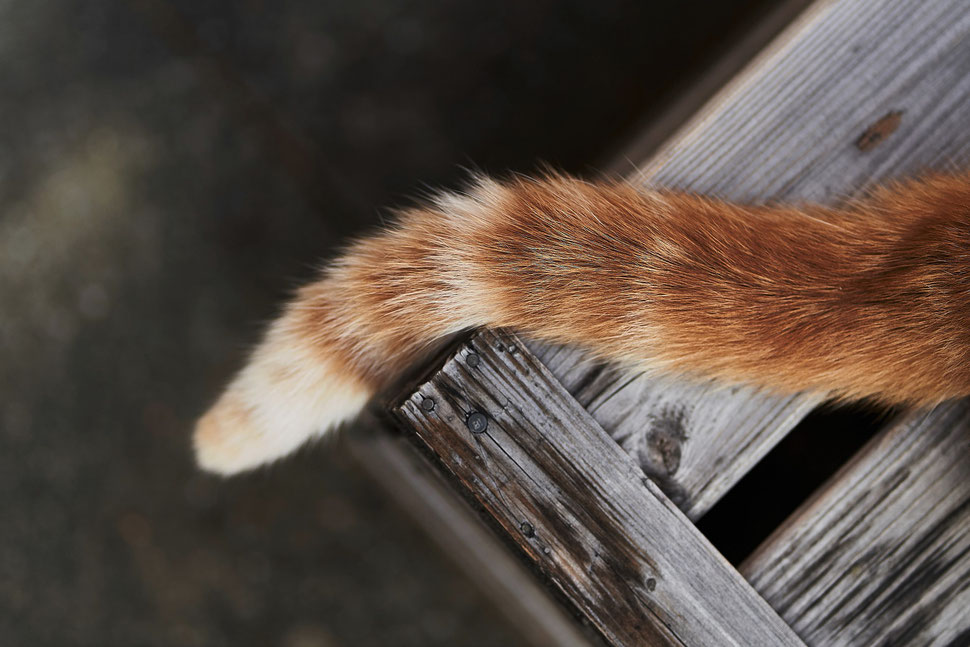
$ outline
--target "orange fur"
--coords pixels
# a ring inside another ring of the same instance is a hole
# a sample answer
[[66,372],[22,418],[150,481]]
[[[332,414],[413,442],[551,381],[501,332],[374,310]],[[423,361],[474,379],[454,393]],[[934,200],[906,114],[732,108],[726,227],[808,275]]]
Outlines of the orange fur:
[[[354,244],[326,270],[322,279],[302,289],[242,374],[197,428],[195,443],[201,465],[228,474],[284,455],[307,438],[345,419],[440,337],[479,325],[510,327],[544,340],[580,344],[604,359],[700,378],[758,385],[782,392],[813,391],[840,398],[871,398],[894,403],[925,404],[970,393],[970,174],[935,175],[889,186],[839,208],[810,205],[745,206],[678,192],[641,190],[625,182],[589,183],[563,176],[497,182],[483,178],[465,195],[444,195],[429,206],[404,212],[396,226]],[[277,423],[291,429],[278,443]],[[286,421],[271,418],[278,411],[288,411]]]

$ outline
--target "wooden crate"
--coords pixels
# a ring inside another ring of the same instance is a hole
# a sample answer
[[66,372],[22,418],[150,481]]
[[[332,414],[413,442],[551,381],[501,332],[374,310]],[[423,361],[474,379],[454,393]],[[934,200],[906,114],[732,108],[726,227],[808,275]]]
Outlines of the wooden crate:
[[[550,584],[558,596],[609,644],[638,645],[966,645],[970,640],[970,404],[953,401],[929,411],[913,411],[889,425],[801,507],[736,571],[693,524],[820,402],[808,396],[778,398],[753,391],[648,379],[587,361],[579,350],[524,342],[510,332],[484,330],[465,341],[392,409],[395,418],[454,485]],[[847,198],[876,182],[933,168],[965,165],[970,157],[970,8],[964,0],[828,0],[814,3],[655,153],[635,166],[632,180],[740,200],[831,201]],[[499,594],[539,601],[536,616],[520,615],[533,643],[577,644],[587,640],[527,584],[496,576]]]

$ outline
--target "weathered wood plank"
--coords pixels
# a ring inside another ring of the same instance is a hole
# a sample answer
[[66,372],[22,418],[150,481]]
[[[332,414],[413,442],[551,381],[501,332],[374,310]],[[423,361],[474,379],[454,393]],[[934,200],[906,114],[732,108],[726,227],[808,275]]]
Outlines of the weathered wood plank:
[[970,645],[970,407],[970,400],[948,403],[928,412],[916,412],[881,433],[752,555],[741,570],[808,644],[832,646],[849,645]]
[[802,643],[688,520],[640,470],[639,466],[612,441],[541,363],[511,334],[483,330],[462,346],[393,413],[432,452],[463,490],[481,506],[525,555],[614,645],[796,645]]
[[559,370],[558,376],[573,395],[609,433],[619,445],[639,462],[643,471],[691,518],[698,518],[712,505],[775,444],[821,401],[817,398],[800,396],[778,397],[747,388],[724,388],[714,384],[693,384],[629,373],[616,368],[588,363],[576,350],[531,343],[542,361]]
[[[666,145],[633,174],[642,182],[699,191],[741,200],[834,200],[853,194],[876,180],[910,174],[926,168],[963,164],[970,160],[970,17],[965,0],[868,0],[832,0],[816,3]],[[804,398],[778,399],[748,390],[730,391],[699,385],[667,384],[641,376],[633,379],[582,361],[578,350],[533,345],[534,351],[596,420],[634,456],[691,518],[699,517],[816,404]]]
[[359,433],[346,436],[344,446],[365,472],[375,480],[426,533],[518,632],[524,644],[540,647],[589,647],[592,643],[579,626],[551,596],[547,588],[522,566],[465,502],[458,497],[404,439],[390,435],[377,420],[369,420],[367,426],[377,432],[368,434]]

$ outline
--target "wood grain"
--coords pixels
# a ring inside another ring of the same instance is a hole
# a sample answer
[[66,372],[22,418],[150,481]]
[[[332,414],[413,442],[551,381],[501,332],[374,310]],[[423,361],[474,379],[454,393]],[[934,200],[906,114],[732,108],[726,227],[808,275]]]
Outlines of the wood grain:
[[[637,164],[631,176],[646,185],[662,185],[748,201],[787,200],[837,201],[881,180],[916,173],[923,169],[965,165],[970,157],[970,15],[965,0],[867,0],[832,0],[816,3],[649,160]],[[718,390],[709,385],[685,385],[631,376],[583,361],[581,351],[535,344],[531,348],[607,432],[632,454],[691,518],[699,518],[817,403],[804,398],[777,398],[747,390]],[[885,118],[897,114],[890,130]]]
[[551,596],[547,588],[522,566],[520,562],[490,530],[473,510],[452,491],[432,466],[422,459],[404,439],[389,433],[378,420],[369,420],[367,426],[376,433],[349,434],[342,439],[349,454],[425,532],[515,629],[524,644],[540,647],[589,647],[594,644],[584,630]]
[[431,452],[467,495],[482,507],[524,554],[613,645],[797,645],[802,643],[688,520],[561,386],[554,376],[509,333],[481,331],[461,347],[393,412],[403,425],[416,433],[421,445]]
[[970,645],[970,409],[970,400],[945,404],[929,412],[916,412],[883,432],[846,465],[819,494],[800,509],[743,565],[742,572],[809,644],[830,646],[851,645]]

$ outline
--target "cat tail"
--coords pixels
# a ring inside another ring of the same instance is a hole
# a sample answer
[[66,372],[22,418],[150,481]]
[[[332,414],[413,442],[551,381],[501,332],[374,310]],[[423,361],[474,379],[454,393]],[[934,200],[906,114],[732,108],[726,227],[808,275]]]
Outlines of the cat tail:
[[490,310],[488,288],[475,278],[476,256],[481,256],[482,232],[493,219],[507,190],[497,183],[481,177],[465,194],[443,194],[427,205],[402,212],[394,226],[354,243],[325,269],[320,279],[302,288],[272,324],[246,364],[207,413],[197,423],[194,435],[196,461],[205,470],[226,475],[248,470],[286,455],[308,441],[357,416],[374,395],[394,381],[407,367],[445,337],[468,328],[494,323]]
[[194,440],[198,464],[211,471],[229,475],[277,459],[358,414],[369,400],[444,337],[477,326],[510,327],[539,340],[580,345],[603,359],[730,384],[752,384],[788,393],[804,390],[846,399],[871,398],[885,402],[927,404],[970,392],[970,297],[966,278],[970,260],[970,173],[934,175],[889,186],[835,209],[816,205],[738,205],[683,193],[642,190],[622,181],[589,183],[555,174],[539,180],[520,178],[500,183],[480,177],[464,194],[444,194],[426,206],[405,211],[393,227],[355,243],[329,266],[320,280],[300,290],[219,400],[197,425]]

